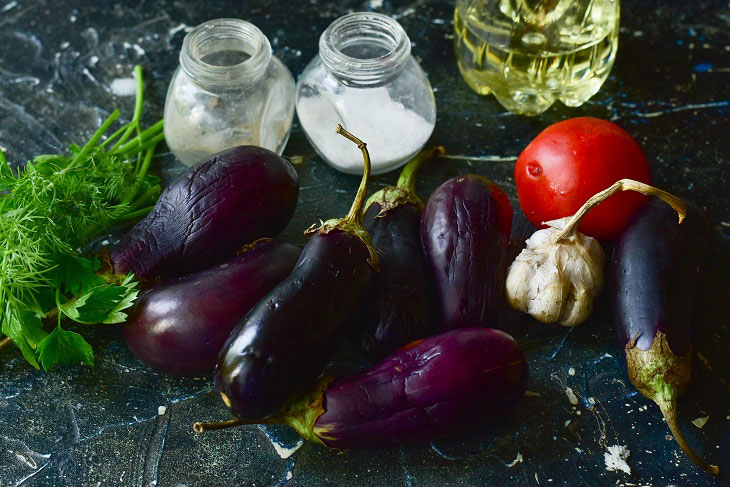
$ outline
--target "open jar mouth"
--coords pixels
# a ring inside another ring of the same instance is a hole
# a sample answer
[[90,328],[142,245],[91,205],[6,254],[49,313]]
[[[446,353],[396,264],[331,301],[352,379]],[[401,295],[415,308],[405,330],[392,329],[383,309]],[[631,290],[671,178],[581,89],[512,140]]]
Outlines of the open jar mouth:
[[184,72],[193,80],[205,88],[223,90],[256,84],[263,76],[272,56],[271,44],[261,30],[251,23],[237,19],[224,18],[211,20],[201,24],[185,36],[180,54],[180,65]]
[[319,43],[319,51],[321,59],[328,70],[348,84],[371,85],[380,84],[401,72],[410,56],[411,44],[405,31],[397,21],[385,15],[371,12],[356,12],[337,18],[321,35]]

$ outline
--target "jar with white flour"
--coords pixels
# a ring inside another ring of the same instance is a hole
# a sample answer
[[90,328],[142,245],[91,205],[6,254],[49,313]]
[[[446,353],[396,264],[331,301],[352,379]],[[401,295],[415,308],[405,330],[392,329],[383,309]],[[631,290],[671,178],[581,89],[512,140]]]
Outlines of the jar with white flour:
[[166,141],[174,155],[186,165],[193,165],[211,154],[239,145],[257,145],[281,153],[288,140],[294,116],[295,81],[286,66],[272,54],[270,42],[258,28],[249,22],[237,19],[215,19],[199,25],[185,37],[180,55],[180,64],[171,81],[166,98],[164,117],[164,129]]
[[351,142],[334,134],[337,123],[367,143],[372,165],[372,174],[381,174],[400,167],[420,151],[432,133],[436,118],[436,108],[432,89],[422,69],[411,54],[411,43],[405,31],[397,21],[385,15],[369,12],[356,12],[336,19],[321,35],[319,43],[319,54],[308,64],[297,83],[296,110],[301,125],[307,137],[320,156],[334,168],[349,174],[362,174],[363,168],[360,151],[353,151]]

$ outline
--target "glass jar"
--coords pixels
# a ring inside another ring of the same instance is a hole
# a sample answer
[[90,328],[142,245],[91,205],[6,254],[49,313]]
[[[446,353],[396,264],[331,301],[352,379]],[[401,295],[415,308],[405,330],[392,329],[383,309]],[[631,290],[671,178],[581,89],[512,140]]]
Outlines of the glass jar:
[[614,63],[618,44],[619,22],[619,0],[458,0],[455,11],[455,49],[458,65],[463,77],[473,90],[484,95],[493,94],[504,107],[517,114],[536,115],[546,110],[558,99],[571,108],[580,106],[598,91],[608,76]]
[[185,36],[180,54],[180,65],[174,74],[168,90],[164,113],[164,132],[167,143],[174,155],[185,164],[191,166],[213,153],[238,145],[257,145],[281,154],[289,137],[294,113],[294,80],[286,66],[272,54],[270,42],[257,27],[248,22],[236,19],[216,19],[201,24]]
[[335,133],[336,125],[340,124],[367,144],[372,166],[372,174],[380,174],[401,166],[421,150],[433,131],[436,118],[436,108],[432,89],[422,69],[410,53],[411,43],[405,31],[397,21],[385,15],[369,12],[360,12],[346,15],[334,21],[321,35],[319,43],[319,54],[308,64],[297,83],[296,106],[299,121],[308,139],[320,156],[334,168],[349,174],[362,174],[363,164],[360,151],[353,150],[353,144]]

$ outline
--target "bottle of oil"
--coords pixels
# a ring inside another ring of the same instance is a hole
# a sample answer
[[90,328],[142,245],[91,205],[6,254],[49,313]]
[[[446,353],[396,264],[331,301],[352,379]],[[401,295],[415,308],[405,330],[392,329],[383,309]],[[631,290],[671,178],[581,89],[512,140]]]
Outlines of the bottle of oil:
[[505,108],[517,114],[536,115],[546,110],[558,99],[570,107],[580,106],[598,91],[612,69],[618,45],[619,0],[458,0],[455,12],[455,50],[459,68],[468,85],[478,93],[486,95],[492,93]]

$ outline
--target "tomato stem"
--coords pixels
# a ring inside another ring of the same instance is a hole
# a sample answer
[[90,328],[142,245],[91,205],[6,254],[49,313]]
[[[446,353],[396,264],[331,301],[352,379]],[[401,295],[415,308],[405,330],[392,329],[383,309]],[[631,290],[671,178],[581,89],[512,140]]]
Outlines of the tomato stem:
[[630,179],[622,179],[617,181],[610,187],[596,194],[587,200],[581,208],[572,216],[563,229],[553,233],[550,239],[551,243],[556,244],[561,240],[572,236],[577,230],[579,224],[582,219],[589,211],[615,193],[622,191],[634,191],[651,196],[656,196],[671,206],[678,214],[679,223],[681,224],[686,215],[686,207],[683,201],[679,198],[667,192],[641,182]]

